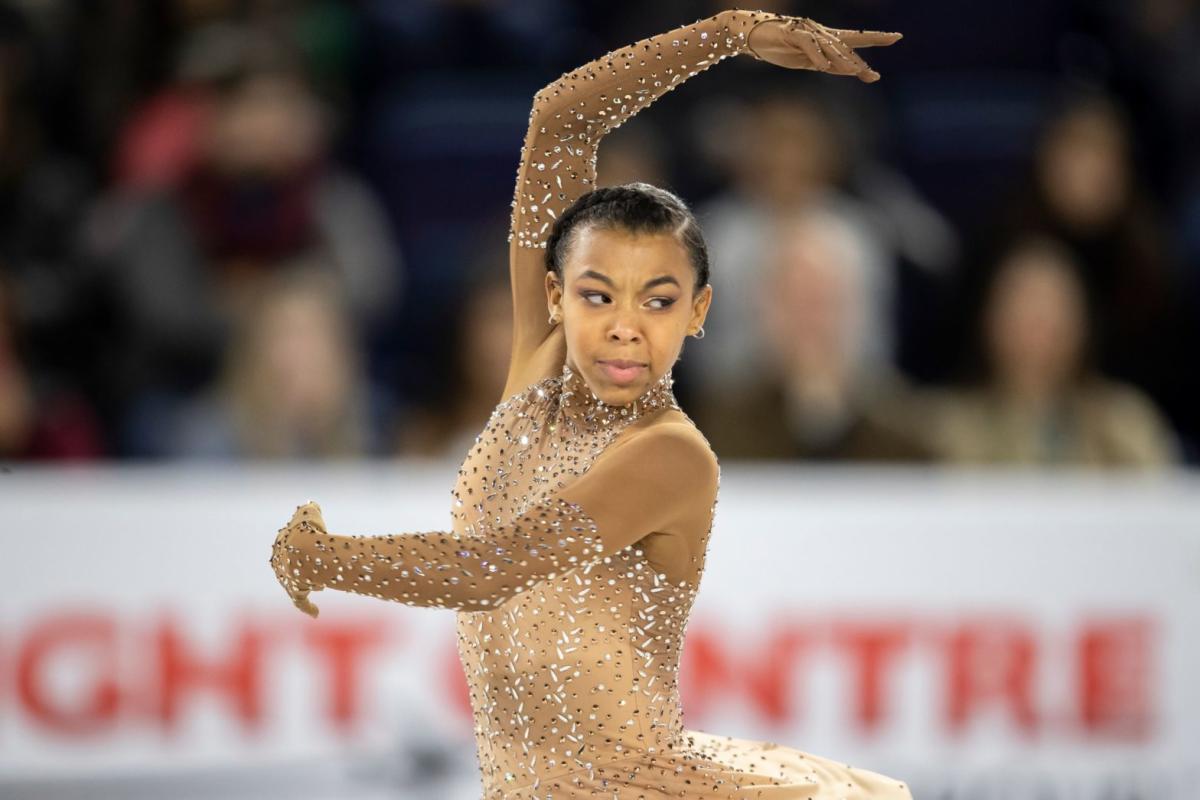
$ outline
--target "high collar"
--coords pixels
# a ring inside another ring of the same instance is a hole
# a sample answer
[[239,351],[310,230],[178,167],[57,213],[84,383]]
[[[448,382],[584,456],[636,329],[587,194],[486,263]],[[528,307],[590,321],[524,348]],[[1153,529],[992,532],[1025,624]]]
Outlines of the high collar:
[[619,421],[630,422],[652,410],[666,407],[679,408],[672,389],[674,381],[669,369],[642,394],[626,404],[617,405],[605,403],[594,393],[581,374],[564,362],[561,374],[561,406],[565,414],[590,423],[607,426]]

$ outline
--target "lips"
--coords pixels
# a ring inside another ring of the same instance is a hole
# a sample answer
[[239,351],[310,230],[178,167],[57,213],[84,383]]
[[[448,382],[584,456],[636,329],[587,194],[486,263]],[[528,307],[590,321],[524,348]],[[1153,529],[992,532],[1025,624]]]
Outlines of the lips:
[[649,366],[641,362],[623,359],[610,359],[597,361],[601,368],[613,383],[620,384],[627,384],[633,382]]

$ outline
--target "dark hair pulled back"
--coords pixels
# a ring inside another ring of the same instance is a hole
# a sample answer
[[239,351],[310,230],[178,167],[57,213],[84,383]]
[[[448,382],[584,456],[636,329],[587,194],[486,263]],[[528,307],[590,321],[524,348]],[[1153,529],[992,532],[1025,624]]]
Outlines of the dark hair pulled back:
[[546,267],[563,279],[563,266],[577,230],[589,225],[602,229],[617,229],[636,234],[645,233],[653,234],[666,233],[677,237],[687,252],[695,274],[695,289],[703,288],[709,281],[709,258],[706,244],[696,218],[683,200],[669,191],[641,181],[618,186],[597,188],[580,196],[555,221],[546,245]]

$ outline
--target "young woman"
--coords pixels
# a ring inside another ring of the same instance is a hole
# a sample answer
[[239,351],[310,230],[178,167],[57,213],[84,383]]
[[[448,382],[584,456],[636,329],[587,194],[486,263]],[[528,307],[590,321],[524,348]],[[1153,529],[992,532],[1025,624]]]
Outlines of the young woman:
[[593,190],[597,144],[604,135],[686,79],[727,57],[744,53],[777,65],[879,79],[852,48],[893,43],[900,35],[830,30],[808,19],[730,10],[620,49],[565,75],[536,94],[519,169],[509,238],[515,331],[506,395],[458,470],[450,531],[372,536],[329,534],[316,503],[301,505],[275,541],[270,564],[297,607],[316,617],[309,594],[327,587],[420,606],[456,609],[459,650],[469,684],[485,800],[548,798],[912,798],[903,782],[772,743],[717,736],[683,728],[677,675],[686,622],[701,579],[719,481],[718,464],[707,442],[673,399],[671,371],[687,335],[699,336],[711,298],[706,249],[694,217],[675,195],[642,183]]

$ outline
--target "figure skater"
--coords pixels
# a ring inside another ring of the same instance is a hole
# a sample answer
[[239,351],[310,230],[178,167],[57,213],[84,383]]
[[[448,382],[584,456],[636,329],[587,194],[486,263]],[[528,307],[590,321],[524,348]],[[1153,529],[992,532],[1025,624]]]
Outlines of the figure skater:
[[775,65],[879,80],[854,49],[895,43],[900,34],[830,29],[809,19],[734,9],[634,43],[568,73],[536,93],[518,172],[509,239],[514,321],[512,356],[504,395],[458,471],[448,531],[367,536],[331,534],[316,503],[301,505],[274,541],[270,563],[297,608],[316,617],[310,593],[329,588],[420,606],[455,609],[460,657],[468,680],[484,800],[551,798],[763,798],[767,800],[912,799],[904,782],[781,745],[684,729],[677,676],[685,628],[703,571],[719,483],[719,466],[707,441],[674,401],[671,372],[687,335],[700,337],[711,298],[706,247],[696,220],[678,196],[645,183],[594,189],[597,146],[604,135],[687,79],[728,57],[745,53]]

